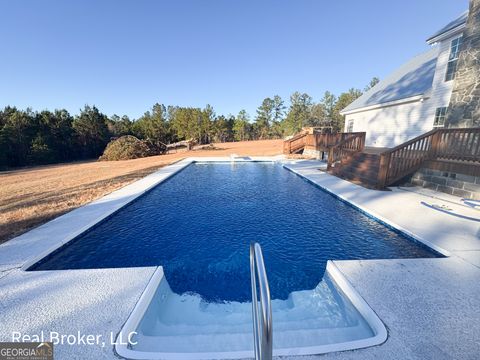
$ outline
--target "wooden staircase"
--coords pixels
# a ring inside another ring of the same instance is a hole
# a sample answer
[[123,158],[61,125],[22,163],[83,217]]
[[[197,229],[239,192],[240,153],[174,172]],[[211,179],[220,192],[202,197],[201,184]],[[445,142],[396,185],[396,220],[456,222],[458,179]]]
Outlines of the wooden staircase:
[[283,153],[287,155],[292,154],[296,154],[302,152],[305,148],[307,144],[307,140],[308,134],[306,133],[300,133],[287,140],[284,141],[283,148]]
[[376,188],[380,166],[380,154],[371,154],[363,152],[357,152],[344,157],[331,168],[329,172],[334,175],[349,181],[360,184],[369,188]]
[[477,174],[480,167],[480,128],[463,128],[459,129],[435,129],[395,147],[378,154],[364,153],[364,147],[359,138],[355,136],[349,138],[330,148],[328,160],[328,171],[332,174],[350,181],[359,183],[365,187],[383,189],[400,181],[413,173],[428,162],[448,162],[444,167],[453,166],[461,173],[470,174]]

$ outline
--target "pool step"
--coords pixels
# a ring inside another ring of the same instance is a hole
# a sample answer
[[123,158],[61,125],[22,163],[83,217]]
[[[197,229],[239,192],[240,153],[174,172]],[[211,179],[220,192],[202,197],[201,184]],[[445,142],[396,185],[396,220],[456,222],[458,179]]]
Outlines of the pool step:
[[[179,332],[192,333],[199,326],[203,326],[203,331],[210,332],[222,331],[223,326],[235,328],[240,332],[246,327],[250,332],[252,323],[251,310],[251,303],[228,302],[224,303],[210,303],[203,301],[200,296],[193,294],[187,294],[179,295],[172,292],[165,280],[161,290],[162,295],[155,298],[157,303],[148,309],[149,314],[141,325],[142,331],[146,334],[165,334],[173,332]],[[315,289],[292,292],[286,300],[276,299],[272,301],[273,314],[275,323],[279,326],[285,321],[293,325],[292,319],[300,324],[294,328],[326,327],[339,324],[338,318],[349,322],[348,309],[342,309],[337,295],[329,281],[323,280]]]
[[[193,294],[178,295],[172,292],[165,278],[160,284],[148,309],[138,328],[138,334],[135,339],[138,343],[132,349],[141,351],[187,353],[198,352],[249,351],[253,348],[251,303],[228,302],[224,303],[209,303],[202,300],[200,296]],[[371,337],[371,331],[367,323],[356,311],[351,304],[346,304],[330,279],[326,276],[315,289],[292,292],[286,300],[272,300],[274,336],[274,348],[286,348],[310,346],[333,343],[350,340],[357,337]]]
[[[229,332],[227,327],[221,333],[213,334],[206,334],[200,331],[195,334],[189,335],[173,335],[151,336],[139,335],[136,339],[139,343],[133,347],[134,350],[156,352],[171,352],[173,353],[184,352],[192,353],[197,352],[212,352],[249,351],[253,349],[253,337],[250,324],[249,329],[244,332]],[[278,324],[274,323],[274,334],[273,343],[274,349],[280,349],[324,345],[368,337],[369,326],[363,323],[352,326],[340,328],[298,329],[283,330],[278,327]]]
[[[201,333],[220,333],[228,329],[232,332],[238,333],[245,332],[251,332],[252,321],[251,314],[251,304],[247,303],[243,309],[238,309],[234,312],[230,313],[226,312],[219,304],[218,311],[207,314],[198,311],[195,313],[189,310],[190,317],[180,316],[171,316],[167,319],[161,315],[151,322],[148,327],[142,328],[143,333],[147,335],[158,334],[192,334],[196,332],[201,328]],[[338,324],[336,321],[324,313],[315,311],[311,309],[299,306],[293,310],[277,309],[274,305],[273,313],[276,329],[290,328],[293,329],[306,329],[318,327],[327,328]]]
[[[203,335],[214,336],[228,334],[237,335],[247,334],[252,337],[252,324],[250,319],[250,323],[245,322],[240,324],[233,323],[229,324],[216,324],[194,325],[177,324],[168,326],[161,324],[152,329],[152,333],[142,332],[144,336],[162,337],[189,336]],[[323,329],[326,330],[334,328],[333,324],[328,322],[325,318],[311,318],[309,319],[299,320],[293,319],[290,321],[274,321],[274,328],[275,334],[284,331],[306,331]],[[336,327],[343,329],[358,325],[359,323]]]

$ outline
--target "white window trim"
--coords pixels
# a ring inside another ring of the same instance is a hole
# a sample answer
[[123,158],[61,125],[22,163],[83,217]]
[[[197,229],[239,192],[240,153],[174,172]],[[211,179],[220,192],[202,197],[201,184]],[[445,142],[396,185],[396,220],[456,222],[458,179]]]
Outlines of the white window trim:
[[[443,128],[445,127],[445,123],[448,110],[448,107],[446,106],[440,106],[435,109],[435,112],[433,124],[433,128]],[[437,117],[437,111],[443,108],[445,109],[445,113],[443,116],[443,124],[439,125],[438,123],[436,126],[435,121]]]
[[[455,80],[457,69],[460,52],[460,48],[463,42],[463,34],[461,35],[456,37],[450,41],[449,53],[446,67],[444,77],[444,82],[449,82]],[[453,77],[452,78],[447,80],[447,77],[450,63],[454,62],[455,61],[456,61],[455,70],[453,73]],[[450,58],[452,54],[452,45],[454,41],[458,41],[459,39],[459,43],[456,47],[456,57],[452,59],[450,59]]]
[[349,119],[347,123],[347,127],[346,132],[350,132],[349,133],[353,132],[354,128],[354,119]]

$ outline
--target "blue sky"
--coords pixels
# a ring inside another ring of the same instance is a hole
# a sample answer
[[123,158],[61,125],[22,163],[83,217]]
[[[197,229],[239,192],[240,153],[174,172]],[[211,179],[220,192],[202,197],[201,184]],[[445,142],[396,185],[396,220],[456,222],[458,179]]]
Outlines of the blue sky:
[[468,0],[413,0],[391,1],[380,0],[284,1],[241,0],[103,1],[4,0],[0,2],[0,37],[2,41],[0,53],[0,106],[13,105],[22,108],[31,107],[35,110],[65,108],[75,115],[84,104],[96,105],[108,115],[117,114],[138,118],[156,102],[174,105],[202,107],[209,102],[219,114],[236,113],[244,107],[253,117],[256,108],[265,97],[277,94],[286,99],[294,91],[308,92],[317,102],[326,89],[339,94],[351,87],[363,88],[373,76],[383,77],[414,55],[427,50],[426,38],[468,8]]

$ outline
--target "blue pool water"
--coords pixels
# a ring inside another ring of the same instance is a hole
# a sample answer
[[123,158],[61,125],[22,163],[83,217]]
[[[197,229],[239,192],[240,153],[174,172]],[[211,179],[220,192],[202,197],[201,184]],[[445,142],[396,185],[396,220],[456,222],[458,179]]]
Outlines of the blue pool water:
[[206,301],[246,301],[250,299],[249,243],[255,241],[262,245],[272,296],[277,299],[286,299],[292,291],[314,289],[322,279],[328,259],[358,259],[436,257],[435,253],[395,232],[311,184],[276,163],[193,164],[116,213],[111,217],[33,266],[32,270],[46,270],[149,266],[162,265],[167,279],[173,291],[180,294],[190,292],[200,294]]

